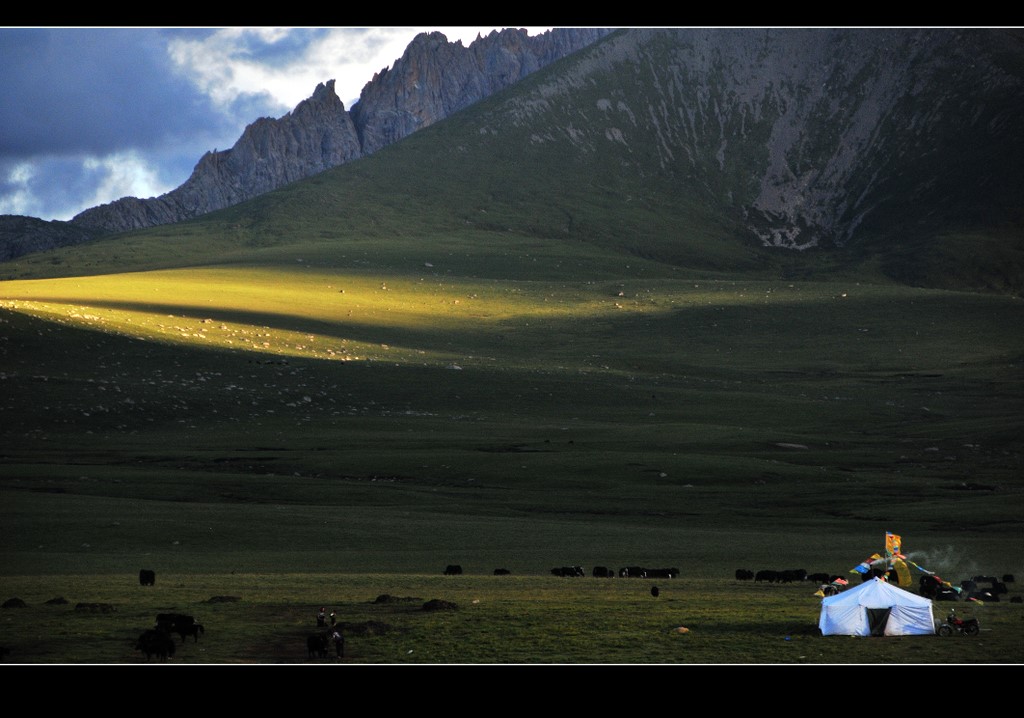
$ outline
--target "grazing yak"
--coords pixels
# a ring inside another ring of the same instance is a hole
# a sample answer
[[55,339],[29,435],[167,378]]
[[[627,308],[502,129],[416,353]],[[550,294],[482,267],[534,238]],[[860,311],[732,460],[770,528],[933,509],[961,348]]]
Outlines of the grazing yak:
[[610,578],[615,577],[615,571],[604,566],[594,566],[592,573],[593,577],[604,578]]
[[801,582],[807,580],[808,576],[808,572],[804,569],[790,569],[788,570],[780,571],[779,576],[780,581],[785,583],[792,582]]
[[552,575],[566,577],[581,577],[585,576],[585,572],[581,566],[565,566],[561,567],[551,568]]
[[753,580],[755,575],[752,570],[744,569],[737,569],[735,572],[735,579],[739,581]]
[[444,575],[461,575],[463,572],[461,565],[448,565],[444,571]]
[[677,568],[674,567],[670,568],[666,568],[644,569],[644,578],[666,578],[673,579],[679,576],[680,570]]
[[139,573],[139,583],[143,586],[155,586],[155,571],[143,569]]
[[186,636],[194,636],[194,642],[198,642],[198,636],[205,632],[203,626],[195,621],[194,616],[174,613],[162,613],[157,615],[157,622],[156,629],[161,630],[168,634],[176,633],[181,636],[181,639],[184,644]]
[[158,656],[161,661],[165,661],[174,656],[175,650],[175,643],[169,634],[165,631],[157,629],[152,629],[146,631],[139,636],[136,646],[136,650],[139,650],[146,654],[147,663],[154,655]]
[[929,598],[935,598],[944,587],[942,579],[933,575],[922,575],[919,580],[919,592],[922,597]]
[[194,623],[190,626],[183,626],[177,631],[181,637],[184,643],[186,636],[192,636],[194,639],[194,643],[198,643],[198,637],[206,632],[203,625],[199,623]]
[[308,635],[307,644],[308,654],[309,658],[319,657],[320,658],[326,658],[328,655],[329,639],[327,633],[317,633]]
[[510,570],[503,568],[496,568],[492,574],[496,576],[501,575],[509,575],[511,574]]

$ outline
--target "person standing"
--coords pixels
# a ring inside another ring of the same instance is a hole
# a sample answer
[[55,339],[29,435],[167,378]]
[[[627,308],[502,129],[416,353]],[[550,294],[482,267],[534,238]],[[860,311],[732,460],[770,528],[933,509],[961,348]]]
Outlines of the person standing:
[[317,627],[326,627],[326,619],[325,608],[321,607],[317,615]]
[[337,657],[341,658],[344,657],[344,638],[340,632],[336,628],[332,633],[332,638],[335,644],[336,652]]
[[331,628],[334,628],[336,624],[336,614],[333,608],[330,614],[330,624]]

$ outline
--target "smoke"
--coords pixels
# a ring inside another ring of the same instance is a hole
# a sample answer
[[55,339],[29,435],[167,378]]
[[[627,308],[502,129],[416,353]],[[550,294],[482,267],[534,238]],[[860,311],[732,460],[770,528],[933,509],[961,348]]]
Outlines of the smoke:
[[953,581],[955,577],[969,577],[982,572],[976,561],[967,554],[965,550],[950,546],[946,547],[905,553],[905,557],[917,564],[922,568],[937,574],[947,580]]

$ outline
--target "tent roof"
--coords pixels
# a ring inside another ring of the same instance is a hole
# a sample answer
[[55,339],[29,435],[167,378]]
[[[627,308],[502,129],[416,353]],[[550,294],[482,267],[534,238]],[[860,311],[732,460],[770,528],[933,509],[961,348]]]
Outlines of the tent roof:
[[824,598],[822,602],[822,606],[836,606],[857,605],[869,608],[887,608],[895,605],[908,606],[932,606],[931,599],[919,596],[892,585],[876,576],[861,585],[832,596]]

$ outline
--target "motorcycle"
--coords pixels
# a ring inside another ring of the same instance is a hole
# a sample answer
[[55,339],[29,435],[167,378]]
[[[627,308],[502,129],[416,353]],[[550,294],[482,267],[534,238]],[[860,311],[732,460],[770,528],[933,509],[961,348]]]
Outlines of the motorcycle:
[[954,632],[960,635],[972,636],[977,635],[980,631],[980,625],[977,618],[969,618],[965,619],[957,616],[954,609],[950,612],[945,621],[938,628],[936,633],[940,636],[949,636],[954,634]]

